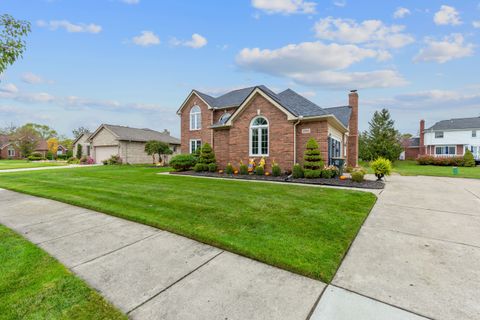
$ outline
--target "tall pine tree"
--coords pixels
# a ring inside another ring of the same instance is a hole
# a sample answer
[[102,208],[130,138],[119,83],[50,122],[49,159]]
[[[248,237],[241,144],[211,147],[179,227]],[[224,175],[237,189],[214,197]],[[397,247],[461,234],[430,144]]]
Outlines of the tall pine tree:
[[379,113],[377,110],[374,114],[372,119],[369,123],[369,130],[361,135],[362,141],[359,146],[360,148],[360,154],[369,159],[362,159],[365,160],[374,160],[381,157],[394,161],[398,159],[403,149],[400,140],[400,133],[394,128],[394,120],[392,120],[389,111],[386,109],[382,109]]

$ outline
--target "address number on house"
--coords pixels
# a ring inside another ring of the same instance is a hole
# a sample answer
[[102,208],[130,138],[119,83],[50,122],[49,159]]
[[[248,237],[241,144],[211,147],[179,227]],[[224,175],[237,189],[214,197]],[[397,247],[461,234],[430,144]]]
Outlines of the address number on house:
[[301,130],[302,134],[309,134],[311,132],[310,128],[305,128]]

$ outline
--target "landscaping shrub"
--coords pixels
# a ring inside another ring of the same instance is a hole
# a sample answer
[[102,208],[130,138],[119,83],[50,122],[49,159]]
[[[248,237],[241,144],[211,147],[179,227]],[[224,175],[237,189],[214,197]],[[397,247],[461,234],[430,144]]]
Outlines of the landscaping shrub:
[[352,166],[347,166],[345,170],[345,172],[350,173],[352,173],[354,169]]
[[239,168],[239,174],[242,175],[247,175],[248,173],[248,166],[242,162],[241,161]]
[[196,161],[194,155],[188,154],[181,154],[174,156],[170,161],[170,166],[177,171],[185,171],[191,169],[194,165],[195,167]]
[[324,168],[321,172],[321,177],[324,178],[328,179],[335,178],[339,173],[339,169],[336,167],[332,165],[329,166]]
[[314,138],[310,138],[306,145],[306,149],[304,155],[304,162],[303,166],[305,171],[318,171],[318,173],[309,173],[305,175],[306,178],[311,177],[316,177],[320,176],[321,172],[321,168],[323,168],[324,164],[320,155],[320,151],[317,143]]
[[264,175],[265,173],[264,167],[262,166],[258,166],[257,168],[256,166],[255,173],[257,175]]
[[464,162],[464,166],[467,167],[475,167],[476,164],[475,161],[474,157],[471,151],[467,149],[463,157]]
[[27,159],[30,161],[34,161],[45,160],[47,159],[40,153],[38,152],[33,152]]
[[234,169],[232,165],[230,164],[232,163],[228,163],[225,169],[225,173],[228,174],[232,174],[234,173]]
[[216,163],[212,163],[208,164],[208,171],[211,172],[216,172],[217,168],[217,167]]
[[272,166],[272,175],[276,177],[277,177],[281,175],[281,169],[279,165],[275,163]]
[[380,157],[370,163],[370,166],[374,172],[374,173],[378,180],[379,180],[385,176],[390,174],[392,170],[392,165],[390,160]]
[[[123,162],[119,155],[113,155],[107,160],[102,161],[103,164],[106,165],[121,165]],[[89,157],[83,156],[80,160],[80,164],[92,164],[94,163],[93,159]]]
[[194,171],[197,172],[209,171],[209,165],[202,163],[197,163],[193,168]]
[[78,158],[74,157],[70,157],[67,161],[68,164],[79,164],[80,162],[80,160]]
[[57,155],[57,159],[63,160],[67,160],[69,158],[67,154],[59,154],[61,155]]
[[56,154],[52,153],[51,151],[47,151],[45,158],[51,160],[52,160],[56,158]]
[[216,161],[215,155],[212,148],[209,143],[206,143],[201,147],[198,162],[201,163],[207,164],[207,165],[211,163],[215,163]]
[[78,144],[77,147],[76,158],[79,159],[82,157],[82,150],[83,146],[80,144]]
[[304,171],[302,167],[298,164],[296,164],[293,166],[292,173],[292,177],[296,179],[305,177],[304,176]]
[[457,156],[453,157],[435,157],[431,155],[426,155],[422,156],[419,156],[416,161],[420,165],[426,165],[447,166],[463,166],[465,165],[465,161],[464,157]]
[[314,178],[320,178],[322,174],[322,170],[316,170],[308,169],[304,169],[304,177],[307,178],[311,179]]
[[363,182],[364,180],[364,175],[365,175],[364,171],[360,170],[355,170],[351,172],[351,177],[352,181],[357,182]]

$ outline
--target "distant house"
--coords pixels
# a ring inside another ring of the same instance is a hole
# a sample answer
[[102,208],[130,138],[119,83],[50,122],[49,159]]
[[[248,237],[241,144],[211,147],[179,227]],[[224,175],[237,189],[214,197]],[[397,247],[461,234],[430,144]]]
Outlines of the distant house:
[[48,152],[48,145],[47,141],[42,139],[37,144],[37,148],[33,151],[39,153],[44,157],[46,157]]
[[405,158],[410,158],[414,159],[420,155],[432,155],[438,157],[464,156],[466,149],[471,151],[477,161],[480,161],[480,117],[475,117],[471,118],[459,118],[439,121],[429,128],[425,129],[425,120],[420,120],[420,133],[419,137],[412,138],[409,145],[405,146]]
[[77,156],[78,149],[81,144],[81,156],[91,156],[91,147],[89,139],[91,134],[90,132],[85,132],[80,135],[74,140],[72,144],[73,148],[73,156]]
[[412,138],[408,138],[402,139],[401,143],[404,149],[400,156],[400,160],[413,160],[417,158],[419,156],[420,152],[420,137],[410,137]]
[[[152,157],[145,152],[145,142],[152,140],[160,141],[168,144],[174,155],[180,152],[180,140],[171,136],[168,130],[161,132],[146,128],[142,129],[115,125],[103,124],[86,139],[86,137],[75,140],[74,149],[78,148],[78,144],[83,143],[82,150],[86,148],[86,153],[90,152],[91,157],[98,163],[108,159],[113,155],[119,155],[122,159],[124,163],[136,164],[137,163],[152,163]],[[167,163],[168,161],[170,157],[167,157]]]
[[15,146],[11,141],[11,137],[8,135],[0,135],[0,158],[3,159],[20,159],[21,157],[20,151]]

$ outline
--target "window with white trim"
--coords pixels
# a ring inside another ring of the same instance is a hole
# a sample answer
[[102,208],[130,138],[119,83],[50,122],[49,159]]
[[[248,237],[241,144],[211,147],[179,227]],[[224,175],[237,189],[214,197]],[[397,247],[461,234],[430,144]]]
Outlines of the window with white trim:
[[190,142],[190,153],[195,153],[201,146],[201,140],[199,139],[191,139]]
[[477,137],[477,131],[476,130],[472,130],[472,137]]
[[442,131],[436,131],[435,134],[435,138],[444,138],[444,132]]
[[190,130],[200,130],[201,128],[201,110],[199,106],[198,105],[194,105],[190,111]]
[[268,156],[269,152],[269,125],[267,119],[261,116],[258,116],[251,121],[250,128],[250,135],[249,142],[250,156]]
[[15,157],[15,150],[14,148],[10,146],[7,151],[8,153],[8,157]]
[[435,154],[438,155],[455,155],[456,153],[456,146],[436,146],[435,150]]

